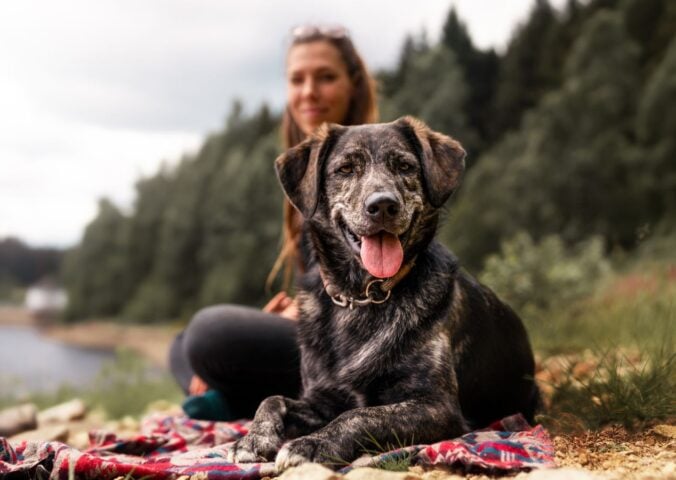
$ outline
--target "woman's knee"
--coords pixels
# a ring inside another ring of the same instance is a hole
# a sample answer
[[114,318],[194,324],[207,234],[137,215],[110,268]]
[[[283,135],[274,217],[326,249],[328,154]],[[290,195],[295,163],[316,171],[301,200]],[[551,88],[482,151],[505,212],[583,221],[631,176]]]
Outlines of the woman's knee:
[[[256,329],[256,318],[264,314],[258,310],[251,308],[232,305],[217,305],[204,308],[197,312],[185,329],[184,342],[185,352],[193,365],[203,359],[213,359],[218,358],[225,360],[243,347],[252,341],[250,330]],[[247,345],[249,349],[254,345]]]

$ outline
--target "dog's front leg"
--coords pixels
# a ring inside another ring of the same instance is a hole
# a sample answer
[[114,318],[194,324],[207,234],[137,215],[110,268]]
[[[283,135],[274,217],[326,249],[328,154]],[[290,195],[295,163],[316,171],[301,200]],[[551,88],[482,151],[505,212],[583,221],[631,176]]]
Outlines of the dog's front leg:
[[248,434],[233,444],[228,450],[228,462],[251,462],[271,460],[277,452],[285,440],[292,439],[311,432],[325,425],[329,420],[324,420],[311,408],[309,402],[302,400],[296,400],[277,395],[265,399],[258,408],[255,415]]
[[401,442],[407,444],[432,442],[447,438],[451,438],[464,433],[469,429],[458,407],[413,401],[407,401],[395,404],[358,408],[344,412],[323,428],[311,434],[289,442],[280,450],[275,460],[277,473],[304,462],[317,462],[327,464],[345,463],[353,460],[365,448],[378,448],[372,444],[374,439],[382,446],[399,447]]

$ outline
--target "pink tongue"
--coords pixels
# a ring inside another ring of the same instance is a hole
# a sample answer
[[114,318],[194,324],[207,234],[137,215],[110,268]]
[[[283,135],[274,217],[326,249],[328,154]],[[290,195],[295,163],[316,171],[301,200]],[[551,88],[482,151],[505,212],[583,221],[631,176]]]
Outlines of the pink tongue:
[[375,277],[380,278],[388,278],[394,276],[399,270],[403,261],[403,249],[397,237],[389,233],[382,232],[378,234],[370,236],[365,236],[361,238],[361,259],[368,272]]

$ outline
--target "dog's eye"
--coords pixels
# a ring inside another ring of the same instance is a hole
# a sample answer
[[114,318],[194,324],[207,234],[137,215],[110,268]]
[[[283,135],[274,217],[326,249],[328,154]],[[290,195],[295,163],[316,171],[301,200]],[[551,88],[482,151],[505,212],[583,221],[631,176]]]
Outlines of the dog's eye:
[[397,164],[397,168],[399,172],[407,173],[412,171],[414,168],[412,165],[406,162],[400,162]]
[[340,166],[337,170],[340,173],[346,175],[352,174],[354,172],[354,168],[352,164],[345,164]]

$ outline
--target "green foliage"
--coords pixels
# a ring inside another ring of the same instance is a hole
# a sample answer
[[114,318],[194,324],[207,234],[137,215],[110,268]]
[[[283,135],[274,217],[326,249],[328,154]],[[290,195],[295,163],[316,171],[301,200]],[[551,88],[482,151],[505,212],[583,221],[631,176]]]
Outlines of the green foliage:
[[[651,267],[649,263],[634,264],[634,269],[599,283],[597,288],[589,293],[588,298],[548,310],[537,317],[525,318],[534,350],[545,356],[567,354],[556,358],[564,360],[564,369],[553,384],[545,384],[546,388],[553,390],[550,405],[541,420],[548,426],[559,431],[577,428],[598,428],[609,423],[620,423],[628,427],[640,427],[655,421],[671,418],[676,414],[676,345],[673,326],[676,321],[676,285],[671,271],[662,264]],[[581,365],[574,361],[584,351],[583,369],[577,369]]]
[[[636,229],[648,219],[643,191],[634,179],[642,169],[632,151],[632,120],[635,110],[634,92],[637,88],[638,51],[623,29],[620,16],[603,10],[586,23],[581,35],[572,48],[565,67],[566,79],[561,88],[546,95],[537,107],[527,114],[521,129],[509,135],[484,157],[470,174],[461,193],[455,215],[442,236],[473,267],[479,266],[481,258],[498,247],[500,239],[508,238],[524,229],[536,237],[558,232],[566,242],[574,243],[592,235],[600,235],[610,244],[630,248],[635,247]],[[597,51],[605,51],[601,58]]]
[[4,272],[0,272],[0,303],[6,302],[9,303],[20,303],[21,296],[16,293],[22,292],[15,279],[8,274]]
[[500,69],[496,89],[493,131],[493,135],[497,137],[501,132],[517,128],[524,112],[535,106],[545,91],[553,86],[556,74],[551,71],[557,65],[551,65],[549,38],[555,30],[556,22],[555,12],[547,0],[537,0],[526,22],[518,28],[510,42],[506,52],[500,63]]
[[126,319],[147,322],[155,322],[189,316],[201,306],[214,302],[263,303],[265,279],[276,255],[281,221],[281,192],[276,183],[272,162],[279,152],[276,141],[276,121],[265,106],[250,117],[243,116],[241,104],[235,103],[224,131],[209,137],[196,155],[184,157],[176,169],[163,168],[156,176],[138,181],[134,212],[126,218],[108,201],[101,202],[99,216],[88,226],[82,245],[67,258],[66,272],[71,299],[69,317],[80,318],[90,316],[122,316]]
[[397,472],[406,472],[412,466],[413,460],[413,452],[405,450],[406,446],[415,444],[413,438],[407,441],[401,441],[394,431],[392,431],[396,443],[387,442],[383,445],[371,434],[367,432],[367,442],[373,446],[368,448],[361,445],[363,452],[371,456],[382,455],[373,466],[379,469]]
[[404,115],[414,115],[422,119],[433,129],[450,133],[463,140],[463,144],[470,148],[478,143],[478,137],[468,124],[467,117],[463,112],[467,99],[467,90],[462,71],[453,52],[444,46],[437,46],[415,56],[409,62],[402,88],[382,104],[381,113],[383,121],[390,121]]
[[175,313],[178,309],[180,299],[175,296],[171,288],[165,283],[152,275],[143,280],[140,286],[138,286],[134,294],[124,308],[122,314],[122,318],[126,320],[132,320],[140,322],[153,322],[170,320],[175,318]]
[[603,242],[599,237],[593,238],[572,248],[567,248],[561,238],[554,235],[546,237],[536,245],[527,233],[521,232],[509,241],[503,242],[500,252],[489,256],[486,261],[485,267],[479,278],[497,292],[508,304],[527,317],[532,317],[545,311],[564,306],[589,295],[598,280],[610,271],[610,265],[604,256]]
[[[458,16],[453,6],[449,13],[443,28],[441,44],[450,51],[454,53],[464,77],[464,82],[467,87],[468,92],[465,96],[463,111],[467,116],[470,130],[478,136],[479,140],[468,143],[462,137],[470,157],[474,157],[480,153],[486,142],[490,140],[490,126],[493,120],[492,103],[494,99],[498,76],[499,60],[497,55],[493,50],[483,51],[476,48],[473,43],[466,26]],[[462,133],[451,130],[447,131],[455,136]]]
[[669,46],[664,58],[649,79],[639,99],[636,121],[636,130],[642,149],[637,152],[642,168],[637,180],[643,188],[643,193],[649,200],[648,207],[653,214],[652,219],[663,217],[676,218],[676,170],[673,163],[676,158],[676,89],[676,37]]
[[145,411],[149,403],[161,399],[179,403],[183,396],[174,379],[165,373],[153,372],[142,358],[130,351],[122,349],[117,352],[116,359],[103,367],[94,382],[92,388],[83,394],[83,398],[92,408],[101,408],[109,418],[121,418],[126,415],[138,416]]
[[676,319],[676,288],[669,283],[668,272],[660,275],[652,273],[647,275],[654,276],[655,283],[651,280],[646,281],[651,288],[646,291],[641,290],[641,285],[646,282],[634,274],[620,278],[620,284],[609,283],[605,288],[595,290],[588,293],[590,298],[571,303],[563,308],[555,308],[535,317],[524,318],[534,346],[538,351],[549,353],[572,351],[580,351],[593,345],[598,349],[605,350],[615,346],[634,347],[639,339],[642,343],[637,347],[648,352],[656,350],[668,339],[673,344],[674,336],[673,323]]
[[107,316],[117,314],[131,294],[127,258],[129,245],[127,241],[128,219],[108,199],[102,199],[99,203],[99,211],[96,218],[87,226],[81,245],[66,255],[64,269],[65,280],[69,291],[69,304],[67,314],[68,318],[96,315]]
[[46,277],[57,277],[64,253],[62,250],[47,248],[33,248],[25,244],[21,240],[11,237],[0,238],[0,299],[9,299],[12,287],[26,287]]
[[[261,138],[249,151],[233,150],[229,162],[215,171],[210,181],[201,214],[203,244],[198,261],[204,271],[208,271],[199,293],[200,303],[204,305],[235,300],[247,304],[262,304],[265,298],[265,279],[275,259],[280,235],[282,194],[277,182],[272,163],[278,153],[276,131]],[[248,172],[238,178],[240,172]]]

